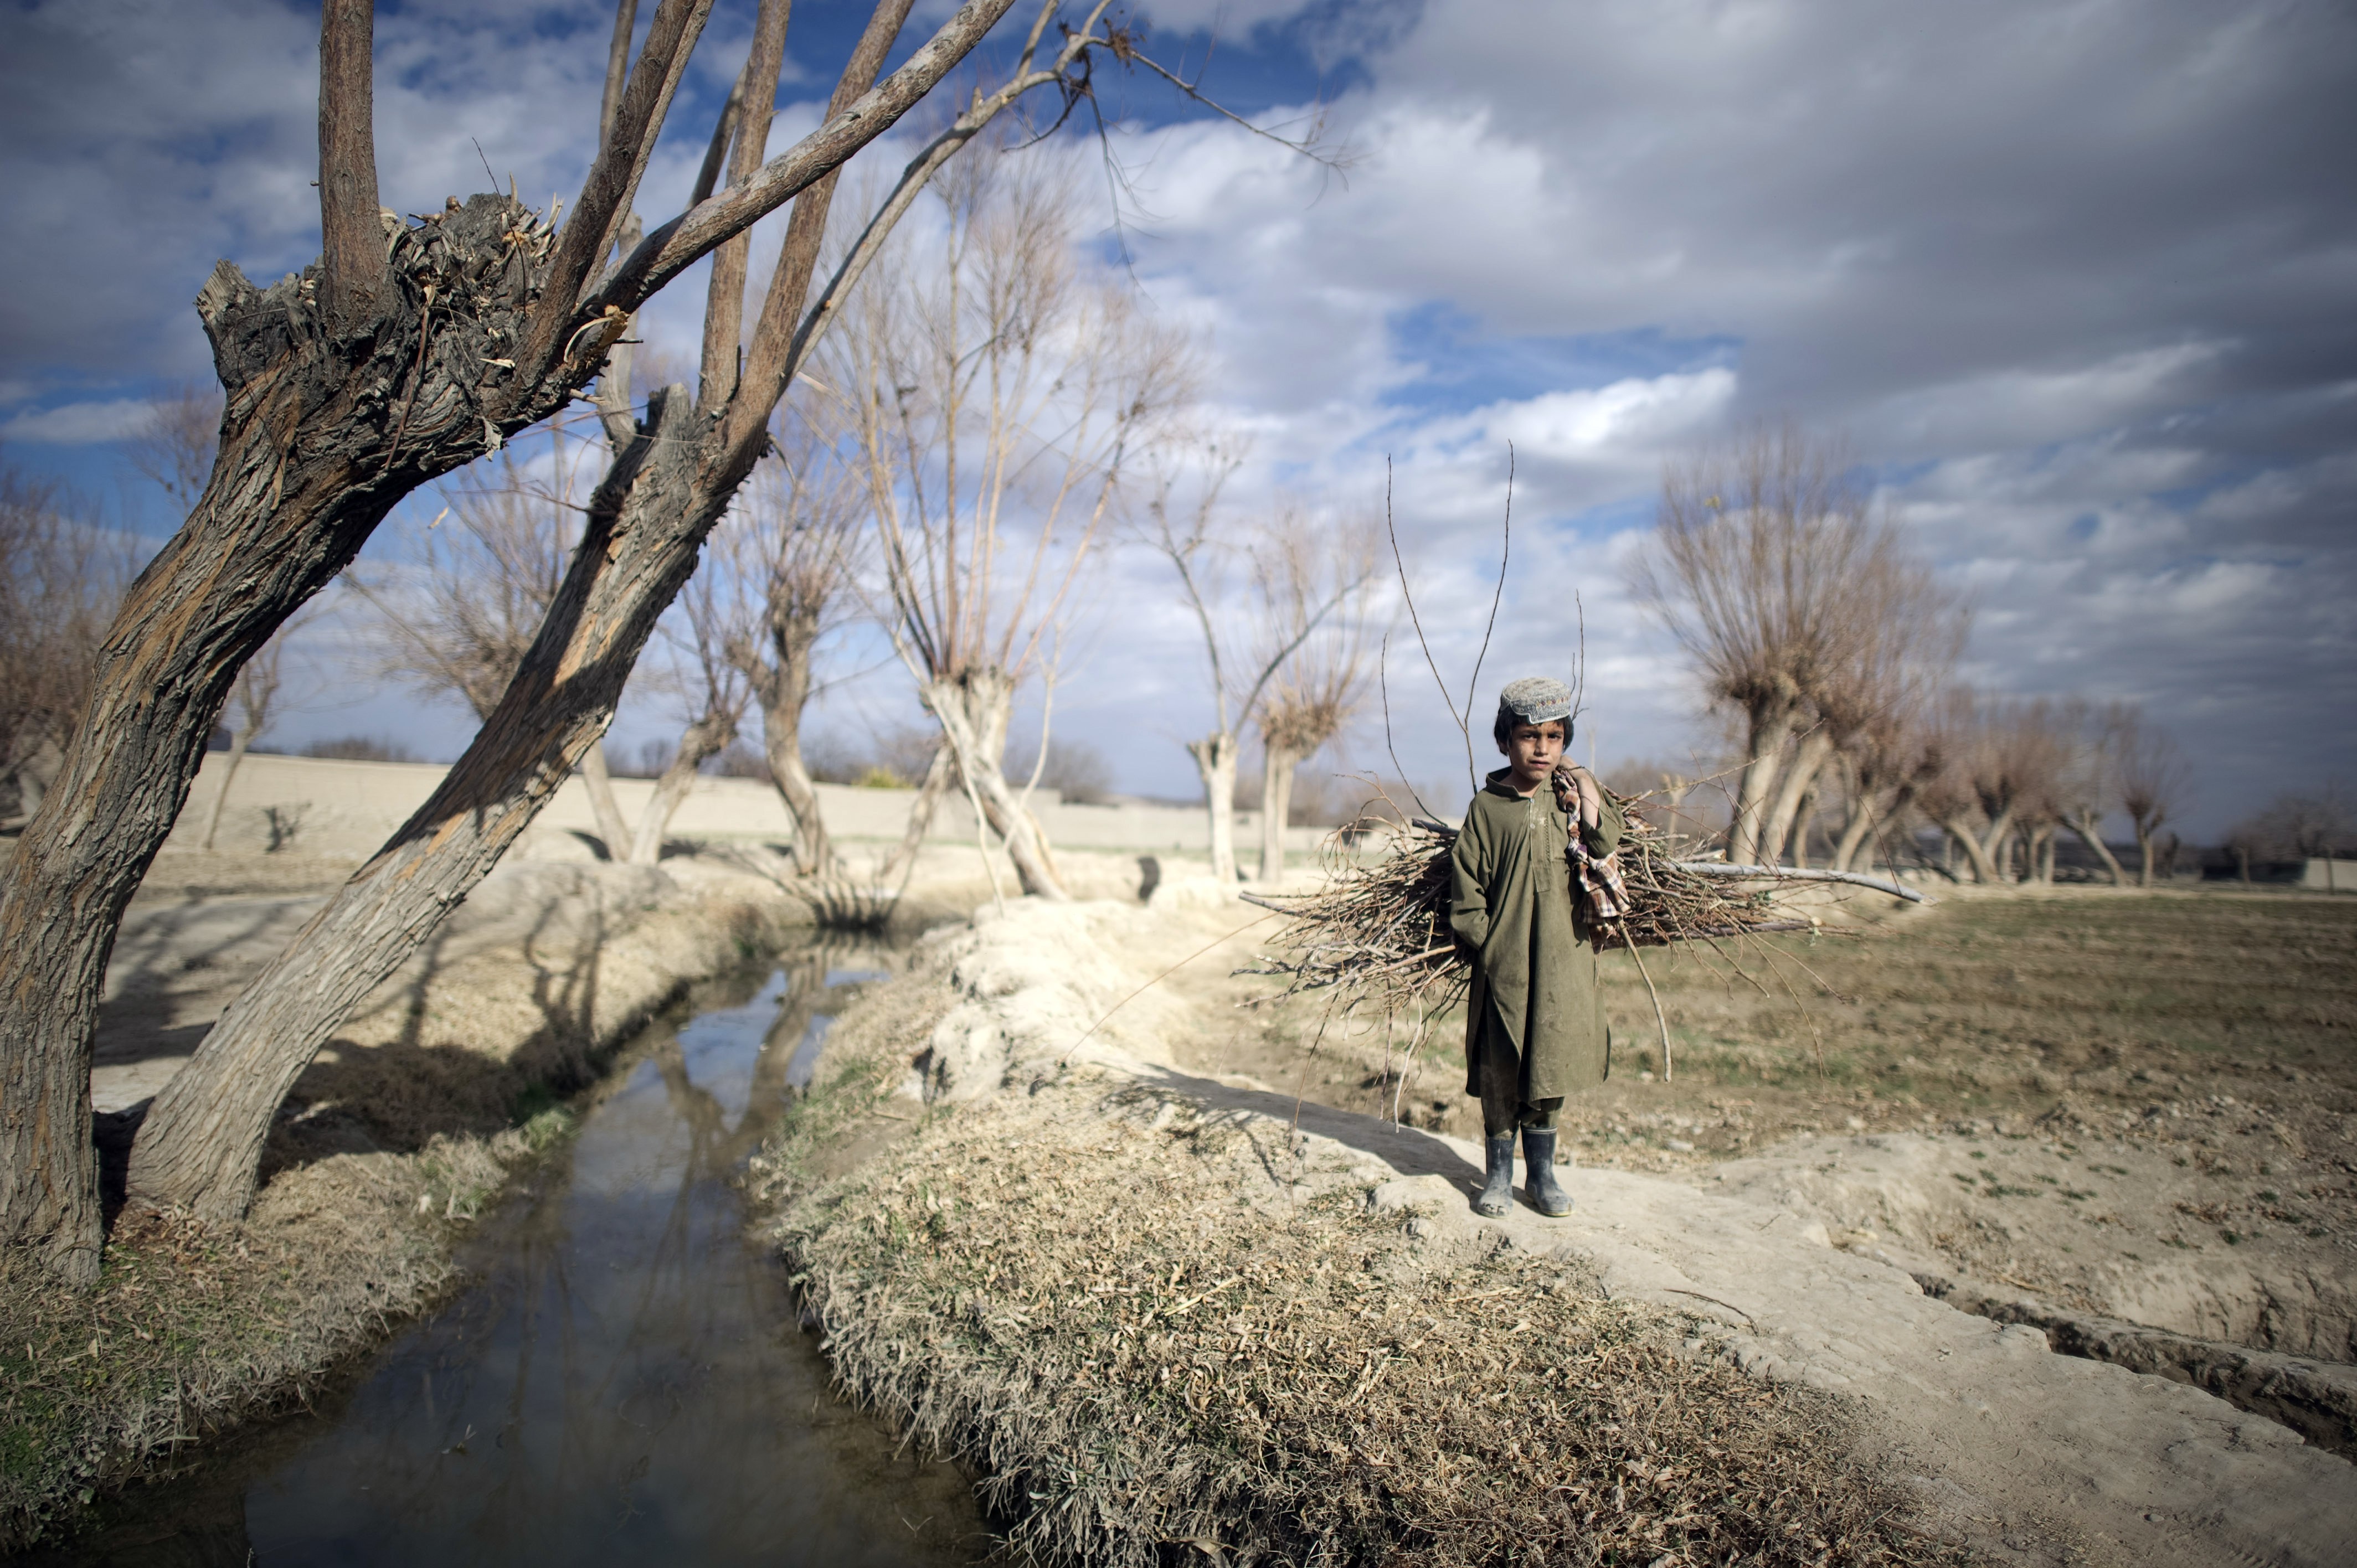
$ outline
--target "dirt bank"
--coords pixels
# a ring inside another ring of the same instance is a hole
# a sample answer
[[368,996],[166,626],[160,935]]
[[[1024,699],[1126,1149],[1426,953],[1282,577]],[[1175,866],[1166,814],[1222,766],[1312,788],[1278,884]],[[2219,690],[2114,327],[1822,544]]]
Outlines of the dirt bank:
[[[2201,1027],[2187,989],[2236,1011],[2231,972],[2135,989],[2136,922],[2174,918],[2158,901],[2119,902],[2121,928],[2076,918],[2062,928],[1979,900],[1889,939],[1815,1018],[1769,1025],[1743,1003],[1664,991],[1688,1053],[1675,1086],[1625,1076],[1578,1114],[1586,1149],[1572,1219],[1480,1221],[1469,1210],[1479,1151],[1464,1140],[1294,1100],[1296,1081],[1364,1103],[1390,1096],[1381,1049],[1329,1041],[1305,1070],[1301,1018],[1238,1014],[1228,972],[1250,954],[1255,912],[1207,887],[1172,886],[1151,908],[1019,907],[929,945],[937,996],[877,1048],[868,1080],[950,1119],[834,1187],[778,1169],[783,1240],[806,1271],[847,1381],[919,1428],[1011,1475],[1096,1532],[1039,1523],[1035,1538],[1112,1561],[1219,1491],[1186,1480],[1150,1497],[1121,1467],[1183,1451],[1203,1411],[1161,1398],[1172,1382],[1261,1414],[1254,1453],[1321,1429],[1358,1385],[1286,1396],[1223,1370],[1270,1350],[1286,1294],[1269,1280],[1251,1300],[1218,1298],[1228,1337],[1182,1344],[1156,1322],[1127,1332],[1094,1298],[1178,1273],[1154,1302],[1230,1251],[1232,1228],[1358,1208],[1416,1243],[1360,1268],[1364,1324],[1318,1341],[1320,1365],[1366,1373],[1417,1339],[1395,1316],[1448,1272],[1496,1252],[1554,1260],[1617,1304],[1643,1308],[1693,1361],[1831,1396],[1847,1412],[1846,1487],[1899,1482],[1916,1501],[1912,1527],[1994,1557],[2025,1561],[2336,1563],[2357,1525],[2357,1472],[2279,1423],[2178,1381],[2051,1350],[2050,1334],[1929,1296],[1879,1227],[1829,1224],[1800,1170],[1831,1180],[1841,1144],[1858,1194],[1881,1191],[1903,1152],[1943,1213],[2038,1206],[2100,1236],[2082,1209],[2180,1200],[2136,1189],[2133,1136],[2093,1095],[2147,1069],[2100,1053],[2121,1035]],[[1105,1464],[1041,1481],[1039,1410],[1059,1400],[1099,1412],[1081,1448]],[[2349,940],[2342,911],[2284,907],[2242,936],[2255,965],[2283,961],[2284,932],[2310,921],[2312,954]],[[2245,1033],[2326,1065],[2301,1012],[2342,1006],[2332,992],[2260,1007]],[[1992,967],[2026,990],[2039,946],[2085,999],[2083,1012],[1988,984]],[[1219,1123],[1246,1134],[1237,1154],[1189,1165],[1168,1131]],[[1480,1486],[1512,1494],[1512,1450],[1468,1436]],[[1448,1555],[1405,1510],[1365,1528],[1434,1561]],[[1668,1434],[1641,1464],[1707,1475],[1712,1455]],[[1155,1144],[1132,1125],[1141,1093],[1174,1106]],[[1085,1216],[1094,1251],[1019,1242],[1056,1234]],[[2075,1091],[2073,1115],[2109,1134],[2033,1120]],[[920,1328],[952,1324],[959,1348],[934,1352]],[[2005,1048],[2030,1017],[2046,1048]],[[2231,1071],[2271,1072],[2257,1050],[2242,1049]],[[2030,1171],[2030,1153],[2094,1175]],[[1834,1115],[1869,1140],[1822,1137]],[[2194,907],[2186,924],[2219,925],[2217,909]],[[1705,1384],[1670,1384],[1675,1399],[1706,1398]],[[1614,996],[1624,1051],[1633,1019]],[[1902,1080],[1876,1065],[1913,1057]],[[1820,1142],[1778,1148],[1803,1126]],[[1719,1167],[1710,1147],[1750,1157]]]

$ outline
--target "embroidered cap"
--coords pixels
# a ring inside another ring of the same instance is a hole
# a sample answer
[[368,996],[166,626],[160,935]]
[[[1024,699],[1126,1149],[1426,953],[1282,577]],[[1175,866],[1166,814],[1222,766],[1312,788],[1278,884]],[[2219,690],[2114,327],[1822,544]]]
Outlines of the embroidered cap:
[[1564,682],[1550,677],[1535,676],[1517,680],[1507,684],[1501,693],[1501,708],[1512,713],[1519,722],[1534,725],[1569,719],[1574,701],[1573,693]]

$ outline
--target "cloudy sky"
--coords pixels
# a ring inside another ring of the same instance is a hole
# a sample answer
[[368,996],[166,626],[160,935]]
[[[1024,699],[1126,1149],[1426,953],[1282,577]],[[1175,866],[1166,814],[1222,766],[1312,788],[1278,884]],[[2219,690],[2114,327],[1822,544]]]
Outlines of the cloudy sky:
[[[2119,0],[1903,7],[1849,0],[1526,4],[1174,0],[1135,8],[1155,54],[1208,70],[1204,89],[1264,124],[1290,124],[1321,103],[1340,175],[1109,69],[1100,76],[1129,196],[1091,220],[1125,245],[1146,308],[1201,335],[1210,415],[1253,436],[1241,503],[1289,494],[1340,513],[1381,503],[1387,467],[1416,599],[1443,670],[1469,673],[1493,575],[1510,442],[1516,460],[1514,559],[1484,680],[1569,664],[1583,607],[1591,706],[1578,750],[1675,758],[1713,738],[1674,652],[1628,604],[1621,564],[1648,522],[1663,462],[1756,418],[1792,417],[1851,445],[1918,545],[1978,607],[1966,674],[1989,691],[2138,700],[2194,760],[2190,827],[2211,833],[2283,789],[2315,789],[2357,767],[2357,13],[2340,4]],[[165,387],[209,370],[189,300],[217,256],[269,278],[315,255],[315,10],[263,0],[79,0],[11,6],[0,23],[0,166],[12,219],[0,231],[0,438],[11,461],[70,481],[150,535],[178,521],[124,471],[118,442]],[[484,158],[538,203],[572,190],[589,156],[609,12],[597,5],[430,0],[380,8],[377,81],[381,177],[387,205],[419,212],[484,186]],[[1187,624],[1152,558],[1132,551],[1101,562],[1057,721],[1112,755],[1126,787],[1182,794],[1204,707]],[[744,48],[751,0],[722,0],[642,206],[670,211]],[[865,12],[806,0],[797,10],[776,149],[808,124]],[[1394,738],[1412,778],[1462,779],[1461,756],[1421,661],[1393,644]],[[290,736],[378,730],[447,757],[465,742],[458,717],[391,693],[297,717]],[[823,723],[913,717],[905,691],[877,676],[838,700]],[[701,280],[691,276],[649,315],[650,336],[687,340]],[[1354,738],[1351,760],[1383,761],[1380,725]],[[638,703],[625,736],[657,734],[659,703]],[[1094,172],[1100,148],[1078,138],[1060,152]]]

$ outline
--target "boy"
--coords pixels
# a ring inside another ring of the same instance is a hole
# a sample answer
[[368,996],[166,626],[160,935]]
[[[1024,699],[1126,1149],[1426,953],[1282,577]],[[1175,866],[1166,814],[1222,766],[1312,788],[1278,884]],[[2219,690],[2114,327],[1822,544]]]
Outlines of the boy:
[[1453,851],[1452,930],[1474,954],[1466,1038],[1467,1091],[1482,1103],[1488,1183],[1474,1206],[1480,1215],[1502,1215],[1511,1208],[1515,1132],[1523,1138],[1528,1198],[1542,1214],[1560,1218],[1573,1204],[1554,1172],[1557,1115],[1566,1094],[1601,1083],[1609,1072],[1609,1039],[1600,1004],[1597,957],[1574,910],[1568,850],[1575,829],[1590,854],[1599,858],[1616,850],[1625,826],[1620,811],[1583,768],[1556,772],[1571,734],[1572,692],[1560,681],[1536,676],[1511,682],[1502,692],[1492,734],[1509,766],[1491,773],[1469,807]]

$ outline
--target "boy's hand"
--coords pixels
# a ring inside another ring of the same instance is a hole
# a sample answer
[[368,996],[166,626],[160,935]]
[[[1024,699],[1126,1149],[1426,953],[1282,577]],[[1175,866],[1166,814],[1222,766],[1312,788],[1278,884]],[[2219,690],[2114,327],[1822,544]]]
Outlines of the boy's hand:
[[1598,829],[1600,822],[1601,791],[1598,783],[1587,769],[1578,765],[1566,762],[1558,765],[1551,777],[1559,808],[1568,814],[1576,813],[1581,825],[1590,830]]

